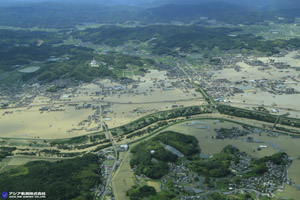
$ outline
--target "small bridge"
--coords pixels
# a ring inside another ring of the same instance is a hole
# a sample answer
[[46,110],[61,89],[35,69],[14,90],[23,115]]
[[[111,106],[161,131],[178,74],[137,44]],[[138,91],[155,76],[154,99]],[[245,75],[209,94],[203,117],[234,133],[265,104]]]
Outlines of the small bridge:
[[272,130],[273,130],[282,117],[286,117],[291,113],[285,113],[287,114],[280,115],[278,116],[274,124],[271,129]]

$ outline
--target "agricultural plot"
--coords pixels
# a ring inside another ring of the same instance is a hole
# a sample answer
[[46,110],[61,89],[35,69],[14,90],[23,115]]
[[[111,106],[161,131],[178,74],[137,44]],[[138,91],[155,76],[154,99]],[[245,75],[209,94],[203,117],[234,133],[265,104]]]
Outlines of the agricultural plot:
[[290,39],[300,36],[300,27],[296,24],[280,24],[270,23],[269,26],[257,25],[246,26],[242,27],[244,33],[249,34],[255,34],[256,36],[260,36],[264,38],[269,40],[284,39]]
[[3,160],[0,166],[0,173],[6,171],[10,170],[11,169],[17,168],[18,166],[23,165],[29,162],[33,161],[44,160],[52,162],[55,162],[63,159],[59,158],[51,158],[33,157],[28,156],[26,157],[16,156],[14,157],[10,157]]
[[152,181],[147,181],[147,185],[150,186],[154,187],[156,191],[156,192],[160,192],[161,190],[161,183],[158,181],[154,181],[150,180]]
[[[152,70],[144,76],[136,75],[137,71],[133,67],[130,73],[133,77],[135,82],[120,86],[120,83],[106,79],[87,84],[83,84],[77,87],[60,89],[59,94],[51,93],[41,94],[33,98],[32,95],[25,96],[19,104],[28,103],[28,98],[32,98],[30,104],[21,108],[9,108],[4,110],[0,110],[0,125],[3,131],[0,135],[0,137],[15,138],[33,138],[50,139],[76,137],[100,130],[103,120],[111,128],[117,127],[128,123],[149,114],[161,111],[166,111],[172,109],[205,104],[205,101],[200,94],[195,91],[196,88],[191,85],[187,86],[180,79],[176,80],[170,80],[167,76],[165,71]],[[17,104],[10,106],[20,106]]]
[[129,198],[130,197],[126,196],[126,191],[128,191],[135,183],[135,177],[132,171],[131,172],[130,161],[131,154],[130,156],[129,152],[125,152],[120,153],[120,159],[124,160],[115,173],[116,175],[113,177],[112,182],[112,187],[116,199],[125,200],[129,200]]

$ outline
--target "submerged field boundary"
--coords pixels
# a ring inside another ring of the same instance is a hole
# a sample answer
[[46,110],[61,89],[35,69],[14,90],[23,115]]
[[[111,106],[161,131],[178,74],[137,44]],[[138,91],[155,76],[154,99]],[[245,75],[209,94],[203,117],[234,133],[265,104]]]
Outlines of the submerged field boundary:
[[[146,127],[151,125],[159,121],[173,119],[173,120],[177,119],[181,117],[190,117],[205,114],[220,113],[229,116],[239,117],[245,119],[250,119],[265,122],[270,124],[274,123],[279,116],[266,113],[239,108],[228,105],[217,104],[215,105],[211,105],[191,106],[182,108],[178,108],[165,111],[161,111],[154,113],[152,113],[137,119],[127,124],[116,127],[110,129],[111,132],[120,129],[124,127],[130,126],[134,127],[137,123],[142,121],[146,119],[161,115],[166,115],[173,112],[185,110],[195,108],[207,109],[211,109],[210,112],[196,113],[194,114],[192,113],[187,116],[169,117],[162,119],[160,119],[152,123],[150,123],[143,127],[139,127],[131,132],[132,133]],[[65,138],[54,139],[32,138],[18,138],[4,137],[0,137],[2,139],[24,140],[31,141],[40,141],[44,140],[51,141],[59,140],[62,141],[66,141],[77,138],[95,135],[99,135],[104,134],[104,131],[96,131],[98,132],[88,133],[80,136]],[[287,126],[291,127],[300,128],[300,119],[294,118],[285,117],[281,117],[281,118],[278,124]],[[296,133],[288,133],[289,131],[288,129],[284,131],[277,130],[275,131],[296,136],[300,135]],[[225,120],[230,121],[230,120],[222,118],[219,118],[219,120]],[[238,123],[242,123],[232,120],[231,122]],[[127,135],[125,134],[119,134],[122,135]],[[247,125],[246,123],[242,125]]]
[[[179,124],[186,122],[201,120],[218,120],[221,122],[219,123],[225,122],[229,122],[245,126],[249,126],[248,127],[260,129],[267,132],[268,130],[267,129],[252,125],[251,125],[233,120],[228,119],[220,117],[196,117],[198,118],[189,119],[178,121],[174,123],[170,124],[155,131],[154,132],[143,137],[128,143],[129,144],[131,145],[139,142],[149,138],[159,133],[168,128],[176,125]],[[287,135],[293,136],[294,135],[285,132],[279,131],[276,132]]]

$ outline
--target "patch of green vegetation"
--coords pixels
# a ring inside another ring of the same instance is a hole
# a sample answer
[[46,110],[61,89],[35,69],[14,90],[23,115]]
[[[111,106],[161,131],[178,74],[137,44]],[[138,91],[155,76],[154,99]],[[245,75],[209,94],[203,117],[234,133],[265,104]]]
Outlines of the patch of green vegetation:
[[[217,53],[221,51],[232,50],[245,50],[265,53],[269,55],[279,53],[278,48],[299,47],[300,39],[296,38],[288,40],[277,40],[269,41],[251,34],[238,34],[234,37],[228,36],[233,32],[240,32],[240,29],[228,28],[221,27],[215,28],[196,26],[185,26],[163,25],[149,25],[151,26],[139,27],[134,27],[104,26],[94,29],[87,29],[83,31],[78,31],[73,33],[73,37],[77,38],[97,44],[113,46],[117,46],[122,45],[129,41],[135,41],[138,43],[143,43],[147,41],[149,46],[151,46],[152,54],[177,56],[179,55],[178,51],[188,53],[194,53],[201,52],[204,50],[208,50]],[[220,63],[220,60],[214,58],[210,60],[214,64]]]
[[[99,145],[100,144],[104,144],[102,145],[97,147],[95,151],[102,150],[100,149],[106,148],[110,146],[111,146],[110,140],[108,139],[103,139],[105,140],[95,141],[97,142],[93,141],[93,143],[80,145],[76,145],[75,148],[78,149],[83,149],[88,148]],[[106,144],[107,143],[109,144]]]
[[209,177],[205,177],[205,178],[204,182],[207,187],[211,188],[215,188],[214,180],[213,182],[212,179]]
[[175,192],[166,191],[162,191],[155,194],[157,195],[153,196],[153,195],[148,197],[149,200],[155,200],[159,199],[166,200],[171,200],[175,198],[177,196],[173,193]]
[[113,166],[115,161],[113,160],[105,160],[103,164],[107,166]]
[[[69,79],[80,81],[89,82],[96,78],[102,78],[106,77],[115,78],[118,76],[112,72],[116,70],[128,69],[128,66],[133,65],[138,69],[150,66],[156,63],[150,59],[141,59],[141,57],[124,55],[112,52],[108,54],[96,55],[91,49],[79,47],[63,46],[57,46],[59,47],[52,48],[56,49],[56,53],[62,55],[67,54],[72,55],[65,59],[55,62],[49,62],[43,67],[36,72],[29,74],[23,75],[23,80],[26,80],[37,77],[38,80],[44,82],[49,82],[60,78]],[[90,62],[95,59],[99,66],[95,67],[90,66]]]
[[[66,79],[71,79],[75,80],[88,82],[92,80],[97,77],[103,77],[108,76],[113,77],[112,72],[107,68],[90,68],[89,63],[93,58],[94,53],[93,53],[92,49],[70,46],[66,46],[62,45],[62,46],[53,47],[45,49],[45,50],[42,54],[44,57],[43,61],[51,55],[60,57],[63,55],[70,55],[65,58],[55,62],[49,62],[34,73],[26,74],[22,77],[24,81],[34,78],[42,82],[49,82],[54,80],[63,78]],[[50,54],[47,56],[44,55]]]
[[[43,82],[50,82],[57,79],[70,79],[78,81],[90,82],[95,78],[100,78],[107,77],[116,78],[116,76],[111,69],[134,69],[135,74],[144,73],[146,68],[155,64],[155,61],[147,58],[143,59],[137,56],[132,56],[111,52],[99,55],[91,48],[80,47],[72,45],[62,45],[69,34],[58,32],[27,31],[5,30],[0,30],[0,67],[1,73],[6,72],[11,73],[1,77],[1,82],[10,84],[11,83],[17,83],[22,76],[22,81],[27,81],[33,79]],[[39,62],[40,69],[34,72],[21,74],[15,71],[22,65],[27,65],[34,62]],[[98,63],[99,67],[93,67],[89,64],[94,58]],[[50,88],[49,92],[55,92],[56,88]],[[56,58],[54,60],[48,59],[52,57]]]
[[270,23],[266,25],[256,25],[244,26],[242,27],[243,31],[243,33],[250,34],[254,34],[257,36],[259,36],[269,40],[292,39],[296,37],[300,34],[300,30],[298,26],[294,26],[294,23],[290,24],[290,23]]
[[82,136],[74,138],[73,138],[66,140],[54,140],[50,142],[50,145],[54,146],[55,145],[67,145],[78,144],[83,143],[88,141],[88,140],[87,136]]
[[49,87],[46,91],[51,93],[55,93],[60,89],[62,89],[66,87],[65,85],[63,86],[56,85],[54,86]]
[[93,142],[99,140],[106,139],[106,135],[104,134],[98,134],[96,135],[91,135],[90,137],[90,141]]
[[253,176],[262,176],[266,171],[267,173],[267,168],[266,163],[269,161],[277,165],[285,165],[287,162],[287,154],[282,152],[277,152],[279,153],[276,153],[271,156],[267,156],[260,159],[254,159],[251,163],[250,168],[253,170],[245,175],[248,177]]
[[219,58],[210,58],[210,64],[217,65],[221,64],[221,59]]
[[174,162],[178,161],[178,157],[174,154],[164,148],[163,144],[171,146],[180,151],[184,156],[191,157],[201,151],[198,145],[198,142],[194,136],[189,136],[174,132],[170,131],[161,133],[147,141],[141,143],[132,148],[131,151],[134,154],[130,162],[131,167],[135,169],[135,173],[139,175],[143,174],[150,178],[157,179],[167,174],[169,170],[167,163],[170,162]]
[[[250,193],[240,194],[242,193],[231,195],[226,195],[219,193],[215,192],[210,194],[209,193],[208,198],[210,200],[248,200],[257,198],[255,193]],[[266,196],[262,196],[258,198],[261,200],[279,200],[278,198],[270,197]]]
[[[165,111],[156,112],[156,113],[148,115],[123,126],[111,129],[112,135],[116,136],[117,135],[126,135],[157,122],[180,117],[185,117],[199,114],[208,113],[212,113],[213,109],[207,106],[190,106],[192,107],[187,107],[181,108]],[[150,126],[147,130],[148,134],[149,133],[153,131],[151,127]],[[159,125],[157,125],[157,128],[159,128]]]
[[217,189],[223,191],[229,191],[228,187],[229,181],[227,180],[223,180],[215,182],[217,183]]
[[125,55],[114,52],[108,52],[107,54],[95,55],[95,60],[99,62],[100,67],[106,66],[113,67],[119,69],[128,69],[130,65],[138,67],[142,67],[145,65],[154,65],[155,63],[155,61],[151,59],[142,59],[141,57],[135,56]]
[[47,199],[53,200],[78,199],[93,199],[94,193],[90,190],[96,186],[95,185],[103,183],[102,182],[101,172],[98,164],[101,164],[97,155],[87,154],[82,157],[78,157],[73,159],[68,159],[56,162],[38,161],[31,162],[12,170],[0,174],[0,188],[4,191],[42,191],[47,193]]
[[19,167],[10,171],[10,177],[14,177],[26,175],[29,173],[29,169],[26,167]]
[[0,147],[0,162],[5,158],[8,156],[12,155],[12,153],[15,149],[16,151],[16,147]]
[[50,149],[44,149],[39,152],[52,155],[57,154],[57,155],[61,152],[58,150],[52,149],[48,150]]
[[207,102],[209,104],[215,104],[214,98],[213,98],[209,95],[208,94],[205,90],[204,88],[203,90],[202,86],[201,88],[199,84],[194,83],[192,83],[198,87],[196,90],[196,91],[201,93],[201,94]]
[[43,41],[43,45],[47,44],[48,45],[58,44],[63,42],[63,40],[67,38],[67,35],[59,32],[55,32],[37,31],[16,30],[1,30],[0,28],[0,45],[6,46],[12,46],[16,45],[23,46],[29,45],[28,46],[38,45],[39,41]]
[[216,199],[221,200],[228,200],[228,199],[225,195],[218,193],[215,192],[210,194],[209,193],[208,198],[210,200],[218,200]]
[[5,72],[5,74],[3,74],[1,79],[0,80],[0,84],[10,85],[14,85],[18,83],[20,80],[22,76],[21,73],[20,73],[16,71],[11,71],[13,72]]
[[[210,200],[244,200],[255,199],[255,194],[246,193],[246,194],[227,195],[222,194],[215,192],[210,194],[209,193],[208,198]],[[267,199],[271,200],[272,199],[267,197]]]
[[7,71],[12,71],[18,68],[14,65],[19,65],[30,64],[31,61],[43,61],[51,56],[56,56],[60,49],[59,48],[55,48],[51,45],[62,43],[64,38],[66,38],[65,34],[48,32],[34,31],[24,31],[4,30],[0,30],[0,69]]
[[[263,112],[247,110],[248,109],[239,108],[227,105],[222,104],[218,104],[217,106],[217,110],[222,114],[232,115],[233,116],[246,118],[273,123],[276,121],[278,116]],[[287,117],[281,117],[280,121],[277,123],[284,125],[298,127],[300,127],[300,119]]]
[[142,199],[146,197],[148,197],[152,195],[156,195],[156,191],[154,187],[149,186],[145,185],[145,186],[138,187],[134,186],[129,190],[126,192],[127,196],[129,196],[131,200],[137,200]]
[[136,186],[136,185],[134,186],[126,192],[127,196],[132,200],[137,200],[144,199],[155,200],[159,199],[168,200],[174,199],[176,196],[173,192],[165,190],[157,193],[154,187],[145,185],[141,186]]
[[107,143],[109,144],[106,144],[99,146],[94,150],[93,151],[93,152],[97,152],[101,150],[109,147],[113,145],[111,143]]
[[212,158],[206,159],[202,159],[198,158],[198,159],[192,161],[189,165],[190,168],[194,171],[198,173],[207,177],[212,177],[216,178],[228,176],[231,173],[229,169],[230,165],[233,160],[236,164],[238,161],[238,157],[234,154],[239,151],[238,149],[230,145],[226,147],[218,154],[214,155],[214,157]]

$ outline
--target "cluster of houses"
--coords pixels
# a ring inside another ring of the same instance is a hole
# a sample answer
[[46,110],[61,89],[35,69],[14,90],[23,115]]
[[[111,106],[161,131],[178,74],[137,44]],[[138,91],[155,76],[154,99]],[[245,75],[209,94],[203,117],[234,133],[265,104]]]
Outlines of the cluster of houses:
[[[296,75],[284,74],[279,78],[274,81],[274,78],[266,79],[268,78],[260,79],[250,79],[254,77],[239,77],[242,79],[234,81],[231,81],[225,78],[220,78],[216,75],[217,71],[212,71],[210,72],[195,68],[194,70],[185,69],[185,73],[194,81],[200,82],[200,85],[205,88],[209,95],[218,101],[227,102],[227,97],[228,98],[237,94],[248,92],[252,92],[254,94],[261,91],[264,92],[268,92],[275,95],[280,95],[284,94],[288,95],[293,94],[299,94],[299,90],[298,92],[293,85],[298,85],[299,81],[300,74]],[[215,65],[209,65],[215,70],[221,70],[227,68],[232,68],[239,72],[242,68],[236,63],[243,62],[249,65],[254,66],[258,69],[262,70],[272,75],[270,70],[276,70],[280,73],[289,73],[291,69],[298,71],[300,71],[299,67],[294,67],[289,65],[285,63],[276,63],[272,59],[269,63],[265,63],[255,58],[248,57],[248,56],[237,55],[227,58],[222,56],[221,64]],[[184,75],[181,70],[176,68],[172,69],[173,70],[168,72],[169,76],[174,78],[179,77],[179,73],[181,73],[183,77]]]
[[[255,192],[259,196],[265,195],[270,197],[276,195],[274,194],[284,189],[284,184],[293,184],[287,175],[287,171],[291,164],[293,159],[285,155],[281,158],[284,164],[275,164],[270,160],[265,162],[267,169],[262,175],[251,176],[252,168],[252,163],[254,159],[252,156],[244,152],[237,151],[233,154],[238,157],[238,162],[231,161],[230,169],[233,175],[224,178],[220,178],[220,180],[228,180],[228,188],[223,191],[216,189],[207,187],[204,183],[204,177],[198,175],[194,173],[183,163],[179,165],[168,163],[170,169],[170,173],[160,179],[161,183],[161,189],[165,191],[170,184],[173,185],[173,189],[181,194],[190,194],[190,196],[184,195],[179,196],[182,199],[207,199],[207,194],[211,191],[217,191],[226,194],[236,194],[242,191]],[[212,179],[215,186],[216,186],[219,179]],[[231,182],[232,178],[239,181]]]
[[231,164],[231,171],[237,176],[239,180],[239,184],[233,183],[229,183],[229,190],[242,189],[257,191],[257,193],[270,196],[274,196],[275,192],[283,191],[284,187],[284,184],[291,184],[291,180],[287,177],[287,171],[293,159],[286,155],[282,158],[285,164],[276,164],[269,160],[265,162],[267,169],[268,170],[259,176],[245,176],[248,172],[250,175],[252,170],[251,165],[253,158],[249,155],[244,152],[238,152],[237,154],[239,161],[236,165],[233,161]]
[[[104,163],[106,154],[110,152],[108,151],[109,152],[103,151],[101,151],[97,153],[99,157],[99,160],[101,163],[99,166],[101,170],[101,174],[105,183],[106,179],[107,181],[107,177],[110,172],[111,167],[106,166],[102,163]],[[103,183],[99,184],[95,192],[95,196],[97,196],[97,198],[101,198],[100,197],[103,193],[105,189],[105,184],[101,184]],[[111,190],[110,191],[111,193]]]
[[214,129],[217,134],[218,135],[214,137],[217,139],[225,139],[227,138],[231,139],[244,136],[248,135],[249,133],[248,131],[242,130],[237,127],[233,127],[230,129],[224,128],[218,129]]
[[200,193],[204,191],[198,189],[196,186],[192,187],[193,185],[193,178],[189,169],[190,168],[188,168],[182,164],[183,165],[177,165],[170,163],[168,163],[170,169],[170,173],[162,178],[161,179],[162,184],[161,189],[164,190],[166,189],[164,184],[168,183],[167,182],[167,180],[171,180],[172,183],[175,188],[179,191],[189,190],[194,193]]

